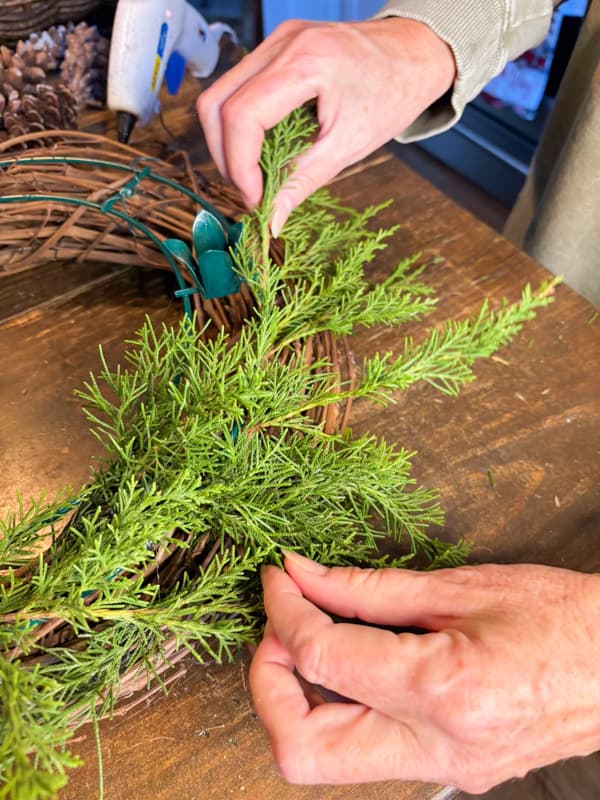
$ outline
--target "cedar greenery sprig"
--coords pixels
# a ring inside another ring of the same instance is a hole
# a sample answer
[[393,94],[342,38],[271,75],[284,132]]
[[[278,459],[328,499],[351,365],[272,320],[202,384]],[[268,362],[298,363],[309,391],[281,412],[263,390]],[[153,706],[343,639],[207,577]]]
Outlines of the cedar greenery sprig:
[[[553,283],[544,284],[536,294],[526,288],[520,301],[492,313],[485,303],[477,317],[432,329],[419,345],[406,338],[403,353],[376,355],[363,363],[358,382],[339,382],[308,355],[308,340],[319,333],[348,334],[358,326],[397,325],[423,317],[436,303],[412,258],[398,265],[381,285],[370,285],[363,269],[395,231],[370,228],[380,207],[359,212],[345,208],[322,190],[293,213],[286,227],[284,264],[276,265],[270,257],[269,218],[272,199],[314,129],[305,112],[297,112],[274,129],[264,147],[265,195],[263,205],[247,220],[235,257],[237,269],[256,297],[256,310],[235,338],[222,331],[208,338],[189,320],[156,330],[149,319],[129,346],[124,366],[111,369],[102,356],[101,370],[79,391],[91,429],[106,451],[89,484],[74,494],[65,490],[50,503],[44,496],[0,521],[0,797],[28,800],[53,798],[76,762],[66,748],[72,731],[86,721],[111,712],[122,693],[163,681],[162,673],[182,652],[219,661],[232,657],[243,643],[257,639],[261,622],[261,600],[256,574],[260,563],[280,561],[281,548],[293,549],[331,564],[409,565],[419,555],[434,567],[461,563],[466,555],[465,543],[443,543],[427,532],[443,518],[436,492],[415,485],[410,473],[413,453],[368,435],[355,439],[348,431],[330,435],[311,420],[309,411],[348,399],[369,398],[383,404],[394,402],[394,393],[421,379],[452,395],[472,377],[471,365],[507,342],[551,298]],[[378,546],[385,536],[405,544],[405,555],[394,560],[379,555]]]

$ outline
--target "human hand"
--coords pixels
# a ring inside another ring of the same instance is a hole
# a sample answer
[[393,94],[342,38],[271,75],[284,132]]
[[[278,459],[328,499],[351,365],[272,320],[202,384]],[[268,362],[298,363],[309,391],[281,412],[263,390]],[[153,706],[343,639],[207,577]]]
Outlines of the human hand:
[[[250,682],[256,710],[269,733],[276,762],[282,776],[292,783],[348,783],[392,779],[432,781],[476,793],[556,760],[590,753],[600,747],[600,636],[597,625],[600,606],[600,576],[534,565],[464,567],[424,573],[391,569],[326,568],[295,554],[285,557],[286,573],[272,566],[262,572],[268,623],[250,669]],[[311,707],[294,670],[308,681],[353,699],[353,703],[332,702]],[[418,635],[347,623],[335,623],[321,610],[385,626],[418,626],[432,632]]]
[[291,21],[282,24],[252,52],[199,96],[197,107],[209,149],[220,171],[239,188],[248,207],[253,209],[260,201],[263,188],[259,160],[265,132],[306,101],[316,99],[320,130],[317,140],[298,160],[294,174],[275,198],[271,227],[274,235],[278,234],[291,210],[347,166],[364,157],[401,132],[452,86],[456,68],[451,49],[426,24],[408,19],[390,17],[358,23],[318,23]]

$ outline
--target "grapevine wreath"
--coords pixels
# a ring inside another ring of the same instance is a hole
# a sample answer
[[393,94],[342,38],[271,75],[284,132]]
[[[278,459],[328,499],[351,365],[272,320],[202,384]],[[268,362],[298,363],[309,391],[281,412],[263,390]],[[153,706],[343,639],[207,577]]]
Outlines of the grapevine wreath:
[[[112,713],[117,702],[165,685],[162,675],[189,652],[201,661],[227,659],[259,635],[262,612],[256,569],[264,562],[279,562],[282,548],[296,550],[330,564],[409,565],[416,556],[433,566],[462,563],[467,548],[432,538],[426,528],[442,520],[437,494],[413,484],[410,453],[369,435],[357,439],[346,428],[351,400],[363,397],[390,404],[394,392],[422,379],[451,394],[472,377],[471,364],[506,343],[551,298],[553,283],[493,312],[485,303],[477,317],[427,331],[418,344],[407,337],[400,355],[375,355],[355,370],[344,339],[356,326],[395,325],[424,316],[435,303],[416,258],[399,263],[382,284],[370,285],[362,270],[394,232],[373,226],[378,207],[358,211],[341,206],[326,190],[318,192],[293,213],[280,240],[270,241],[268,216],[273,197],[315,129],[307,112],[297,112],[271,131],[263,151],[264,203],[246,217],[235,192],[203,178],[186,163],[160,161],[101,137],[73,132],[31,134],[0,144],[0,273],[33,268],[56,257],[172,270],[184,311],[180,324],[156,330],[149,319],[130,344],[125,366],[111,370],[105,362],[78,393],[93,432],[106,451],[83,488],[23,505],[0,524],[0,795],[25,800],[54,797],[75,762],[66,747],[77,726]],[[404,556],[384,558],[377,548],[384,536],[404,545]]]

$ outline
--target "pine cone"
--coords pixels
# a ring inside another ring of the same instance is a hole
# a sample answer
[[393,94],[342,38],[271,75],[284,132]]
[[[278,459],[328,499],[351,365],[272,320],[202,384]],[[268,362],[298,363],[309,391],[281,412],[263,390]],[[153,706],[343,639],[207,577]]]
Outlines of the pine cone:
[[23,94],[13,88],[4,98],[1,92],[5,89],[0,90],[0,139],[11,139],[30,132],[58,129],[77,129],[77,104],[74,95],[62,83],[55,86],[40,82]]
[[80,106],[104,103],[106,94],[106,83],[109,49],[109,43],[107,39],[101,36],[95,26],[89,26],[85,23],[80,23],[76,26],[70,26],[66,35],[66,48],[60,69],[60,73],[63,81],[73,92]]
[[47,71],[57,71],[65,52],[67,30],[64,25],[59,26],[53,26],[47,30],[40,33],[32,33],[27,40],[17,42],[15,51],[16,55],[34,62],[40,67]]
[[75,96],[67,87],[60,83],[53,84],[45,67],[52,63],[53,55],[51,50],[46,51],[20,43],[15,52],[4,46],[0,47],[0,140],[16,137],[30,132],[61,128],[77,128],[77,102]]
[[78,25],[56,26],[39,34],[32,34],[27,40],[18,42],[15,51],[0,45],[0,141],[30,132],[61,128],[76,129],[78,112],[83,105],[100,104],[104,100],[109,47],[107,39],[100,36],[96,28],[82,23]]

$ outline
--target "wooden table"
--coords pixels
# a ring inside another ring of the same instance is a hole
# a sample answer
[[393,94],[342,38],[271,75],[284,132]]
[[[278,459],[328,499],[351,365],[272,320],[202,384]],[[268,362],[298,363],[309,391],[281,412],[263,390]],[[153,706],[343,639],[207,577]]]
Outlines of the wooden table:
[[[472,560],[509,562],[530,561],[590,571],[600,570],[598,539],[600,467],[599,403],[600,323],[590,305],[565,286],[558,288],[555,303],[530,324],[512,345],[476,368],[477,379],[456,398],[443,397],[427,386],[416,386],[400,396],[398,405],[382,410],[366,403],[355,405],[351,422],[356,433],[369,430],[416,451],[413,475],[425,485],[440,488],[447,520],[439,536],[472,540]],[[160,279],[141,279],[139,273],[71,264],[51,264],[33,274],[0,279],[0,453],[0,506],[13,507],[16,488],[26,494],[83,482],[96,449],[72,392],[98,363],[97,346],[101,342],[111,363],[122,354],[122,340],[138,328],[147,312],[157,321],[177,318],[181,309],[165,296]],[[399,783],[341,787],[293,787],[283,784],[273,767],[266,738],[252,710],[245,662],[226,666],[187,665],[187,674],[175,683],[168,697],[157,696],[128,715],[101,725],[106,798],[110,800],[176,800],[238,798],[279,799],[430,800],[451,795],[440,787]],[[442,301],[431,321],[470,314],[488,297],[496,306],[504,295],[515,300],[526,281],[536,285],[547,276],[539,266],[384,151],[336,181],[333,189],[345,202],[359,207],[394,197],[394,203],[380,215],[382,225],[398,223],[403,227],[373,267],[373,277],[384,276],[399,259],[418,250],[444,258],[427,276]],[[85,759],[85,766],[74,772],[61,800],[97,797],[97,771],[93,737],[87,727],[73,749]],[[357,359],[368,353],[398,349],[407,330],[379,330],[356,335],[350,343]],[[138,133],[147,143],[168,138],[156,125],[148,134]],[[199,134],[192,125],[186,145],[197,152]],[[106,118],[97,117],[92,122],[101,128]]]

